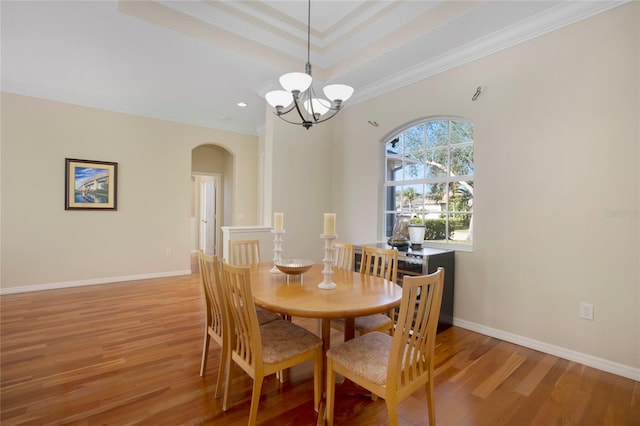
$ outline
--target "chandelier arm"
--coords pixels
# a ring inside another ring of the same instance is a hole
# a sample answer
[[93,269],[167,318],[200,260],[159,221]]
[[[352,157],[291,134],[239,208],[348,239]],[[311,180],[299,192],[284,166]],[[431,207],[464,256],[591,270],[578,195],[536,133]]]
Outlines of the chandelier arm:
[[[309,107],[310,111],[306,111],[310,114],[312,120],[317,123],[318,119],[317,120],[314,106],[314,102],[313,100],[318,97],[317,96],[313,87],[312,85],[308,90],[307,89],[306,95],[309,105]],[[309,7],[310,9],[310,4]],[[309,66],[310,68],[310,63]]]
[[296,106],[294,101],[294,104],[285,111],[282,111],[278,114],[278,112],[276,111],[274,111],[274,114],[281,115],[284,115],[289,113],[293,110],[294,110]]
[[[274,114],[282,120],[288,123],[296,125],[301,125],[307,129],[311,127],[314,123],[308,118],[303,114],[299,106],[298,100],[294,99],[294,105],[286,111],[278,113],[274,110]],[[294,109],[297,111],[298,115],[303,122],[297,122],[291,121],[284,117],[287,114],[293,111]]]
[[332,118],[337,115],[337,114],[340,110],[331,109],[334,111],[334,112],[329,115],[325,115],[322,119],[315,120],[315,123],[319,124],[320,123],[324,122]]
[[304,122],[308,121],[303,114],[300,108],[298,101],[294,99],[295,109],[296,109],[301,120]]
[[291,121],[287,119],[281,115],[277,115],[277,113],[273,113],[282,120],[290,124],[292,124],[302,126],[305,124],[303,123],[312,123],[308,121],[300,122]]
[[327,116],[321,119],[317,120],[313,119],[313,122],[302,117],[303,123],[299,122],[291,121],[285,118],[283,113],[280,115],[275,112],[273,113],[282,120],[288,123],[305,127],[311,124],[318,124],[326,121],[332,118],[337,115],[340,110],[332,109],[330,110],[334,112]]

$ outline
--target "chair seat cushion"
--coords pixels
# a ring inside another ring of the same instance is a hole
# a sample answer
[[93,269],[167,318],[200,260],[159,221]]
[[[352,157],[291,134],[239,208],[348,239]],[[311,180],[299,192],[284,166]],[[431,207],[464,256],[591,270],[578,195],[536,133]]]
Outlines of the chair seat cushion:
[[358,375],[378,384],[386,384],[389,355],[393,338],[389,335],[381,332],[372,332],[347,341],[339,346],[330,349],[327,353],[327,357],[349,369]]
[[263,361],[268,364],[276,363],[322,346],[322,340],[317,336],[304,328],[285,320],[279,320],[270,322],[260,326],[260,330],[263,349]]
[[261,325],[274,321],[283,319],[276,313],[257,307],[256,307],[256,311],[259,325]]
[[[384,314],[375,314],[361,317],[356,317],[354,321],[354,328],[360,334],[372,331],[383,331],[392,328],[393,325],[390,317]],[[333,319],[331,321],[332,327],[336,328],[340,330],[344,330],[345,319]]]
[[355,329],[360,332],[370,330],[381,330],[392,327],[392,321],[390,317],[384,314],[376,314],[360,317],[355,317]]

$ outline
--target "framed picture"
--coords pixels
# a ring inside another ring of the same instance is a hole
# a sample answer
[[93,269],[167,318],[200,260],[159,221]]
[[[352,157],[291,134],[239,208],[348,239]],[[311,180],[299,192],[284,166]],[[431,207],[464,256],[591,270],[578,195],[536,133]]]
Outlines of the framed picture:
[[117,210],[117,163],[65,158],[65,210]]

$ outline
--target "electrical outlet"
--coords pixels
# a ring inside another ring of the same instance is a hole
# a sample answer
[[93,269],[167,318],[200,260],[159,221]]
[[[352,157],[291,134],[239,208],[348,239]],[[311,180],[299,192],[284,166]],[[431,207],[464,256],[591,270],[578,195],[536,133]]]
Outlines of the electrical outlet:
[[166,256],[170,256],[172,255],[172,251],[171,248],[166,248],[165,250],[165,254]]
[[593,304],[582,302],[580,305],[580,317],[584,319],[593,320],[594,316],[594,308]]

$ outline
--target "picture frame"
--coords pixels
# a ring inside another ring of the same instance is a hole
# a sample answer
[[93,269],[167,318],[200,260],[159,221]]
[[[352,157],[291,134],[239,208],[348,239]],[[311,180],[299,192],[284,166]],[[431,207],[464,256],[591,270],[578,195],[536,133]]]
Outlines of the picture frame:
[[118,163],[114,162],[99,161],[65,158],[65,210],[117,210],[117,173]]

